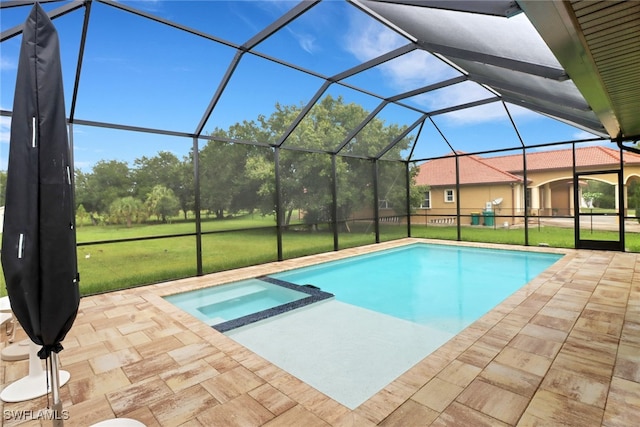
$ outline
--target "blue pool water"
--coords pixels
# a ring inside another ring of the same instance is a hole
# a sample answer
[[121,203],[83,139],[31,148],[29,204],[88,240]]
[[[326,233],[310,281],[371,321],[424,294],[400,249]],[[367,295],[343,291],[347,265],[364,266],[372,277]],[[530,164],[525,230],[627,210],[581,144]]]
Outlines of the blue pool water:
[[333,294],[334,298],[258,322],[226,331],[227,336],[294,376],[351,409],[356,408],[392,381],[452,338],[467,326],[559,259],[562,255],[516,251],[507,251],[443,245],[415,244],[408,246],[276,274],[269,278],[302,285],[311,284]]
[[216,325],[300,300],[310,297],[308,293],[303,292],[277,285],[258,279],[249,279],[232,284],[207,288],[168,296],[164,299],[188,312],[199,319],[212,326]]
[[335,295],[336,299],[343,302],[452,333],[457,333],[487,312],[563,256],[556,254],[423,244],[409,246],[294,270],[276,274],[271,277],[298,284],[311,284]]
[[[338,301],[430,327],[446,333],[456,334],[547,268],[562,256],[557,254],[475,248],[443,245],[415,244],[403,247],[297,269],[264,277],[167,296],[165,299],[206,323],[223,332],[335,296]],[[303,285],[313,285],[323,291],[316,290]]]

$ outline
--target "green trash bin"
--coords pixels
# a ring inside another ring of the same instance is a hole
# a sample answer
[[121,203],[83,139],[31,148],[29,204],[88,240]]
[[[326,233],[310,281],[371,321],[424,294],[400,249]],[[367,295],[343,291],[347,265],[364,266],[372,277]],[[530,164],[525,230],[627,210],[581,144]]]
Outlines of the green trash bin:
[[494,224],[494,212],[492,211],[483,211],[484,225],[487,226],[493,226]]
[[478,212],[472,212],[471,215],[471,225],[479,225],[480,223],[479,219],[480,217],[480,213]]

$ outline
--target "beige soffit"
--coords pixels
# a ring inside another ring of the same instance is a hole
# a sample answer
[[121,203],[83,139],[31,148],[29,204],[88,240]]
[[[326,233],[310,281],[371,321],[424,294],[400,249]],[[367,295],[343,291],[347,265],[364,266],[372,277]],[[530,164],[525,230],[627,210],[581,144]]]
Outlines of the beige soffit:
[[602,123],[611,139],[631,140],[640,137],[640,51],[640,1],[546,1],[524,0],[518,2],[536,29],[551,49]]

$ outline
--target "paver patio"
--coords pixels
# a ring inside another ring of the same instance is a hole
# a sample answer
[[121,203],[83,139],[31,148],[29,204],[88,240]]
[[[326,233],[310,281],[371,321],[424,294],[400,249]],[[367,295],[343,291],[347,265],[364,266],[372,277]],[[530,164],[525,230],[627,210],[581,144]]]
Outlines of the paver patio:
[[[164,295],[271,273],[276,271],[424,240],[405,239],[395,241],[82,298],[78,316],[64,343],[65,350],[60,354],[61,368],[71,373],[71,379],[62,389],[61,395],[67,415],[66,426],[86,426],[111,417],[131,417],[151,426],[399,426],[422,425],[527,426],[531,425],[620,426],[640,425],[640,254],[612,252],[543,249],[567,254],[561,260],[437,350],[418,363],[353,411],[323,394],[162,299]],[[49,425],[50,421],[18,419],[12,415],[24,410],[36,414],[48,405],[46,396],[28,402],[3,404],[3,426]],[[2,362],[0,382],[4,386],[28,374],[28,361]],[[515,247],[481,244],[485,247]]]

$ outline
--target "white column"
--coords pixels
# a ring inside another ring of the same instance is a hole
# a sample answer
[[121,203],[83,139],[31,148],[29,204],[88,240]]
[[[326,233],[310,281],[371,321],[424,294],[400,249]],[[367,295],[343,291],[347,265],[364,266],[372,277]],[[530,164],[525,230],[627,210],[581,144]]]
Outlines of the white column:
[[540,205],[540,188],[538,187],[531,187],[531,205],[530,207],[532,211],[532,214],[538,215],[539,210],[541,206]]
[[550,209],[553,207],[552,204],[552,194],[551,187],[549,183],[548,183],[544,185],[544,208],[546,208]]
[[571,185],[569,187],[569,215],[575,215],[576,213],[574,203],[574,187],[575,186]]

